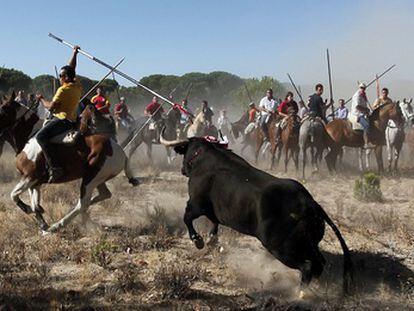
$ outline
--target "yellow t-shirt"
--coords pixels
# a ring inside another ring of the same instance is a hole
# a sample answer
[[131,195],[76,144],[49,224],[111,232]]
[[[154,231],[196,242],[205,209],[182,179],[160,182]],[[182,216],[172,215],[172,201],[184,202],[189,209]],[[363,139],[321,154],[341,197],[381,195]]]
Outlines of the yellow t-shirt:
[[54,116],[60,119],[67,119],[72,121],[76,121],[77,114],[76,114],[81,95],[82,88],[80,82],[76,79],[75,82],[66,83],[59,87],[56,93],[53,98],[53,102],[55,102],[56,106],[53,112]]

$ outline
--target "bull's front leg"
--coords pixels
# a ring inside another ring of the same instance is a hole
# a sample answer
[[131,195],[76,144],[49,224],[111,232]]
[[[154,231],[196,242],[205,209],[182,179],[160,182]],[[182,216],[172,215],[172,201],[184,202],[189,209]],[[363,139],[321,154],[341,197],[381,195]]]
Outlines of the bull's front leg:
[[189,234],[190,238],[198,249],[202,249],[204,246],[204,242],[202,237],[198,234],[194,228],[193,223],[193,221],[202,215],[201,210],[201,209],[196,206],[189,201],[188,200],[184,216],[184,222],[187,227]]

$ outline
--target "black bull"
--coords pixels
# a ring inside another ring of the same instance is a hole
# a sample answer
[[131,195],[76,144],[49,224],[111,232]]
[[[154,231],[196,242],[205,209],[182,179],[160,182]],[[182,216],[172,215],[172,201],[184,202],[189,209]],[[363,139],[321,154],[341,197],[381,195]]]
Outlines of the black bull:
[[193,220],[201,216],[206,216],[214,225],[210,233],[213,238],[217,233],[218,225],[224,225],[245,234],[258,238],[266,249],[285,265],[291,268],[300,270],[302,274],[302,284],[307,285],[313,277],[318,277],[322,273],[325,261],[317,246],[324,236],[325,220],[333,230],[341,245],[344,255],[344,274],[343,279],[345,292],[349,292],[352,279],[352,263],[349,250],[341,234],[336,226],[321,207],[301,184],[293,180],[277,178],[253,167],[239,156],[217,144],[210,143],[201,138],[192,138],[183,142],[170,142],[160,138],[164,144],[173,145],[176,152],[184,155],[182,173],[189,178],[189,199],[185,210],[184,221],[188,229],[190,237],[198,248],[203,248],[204,244],[202,237],[196,232],[193,226]]

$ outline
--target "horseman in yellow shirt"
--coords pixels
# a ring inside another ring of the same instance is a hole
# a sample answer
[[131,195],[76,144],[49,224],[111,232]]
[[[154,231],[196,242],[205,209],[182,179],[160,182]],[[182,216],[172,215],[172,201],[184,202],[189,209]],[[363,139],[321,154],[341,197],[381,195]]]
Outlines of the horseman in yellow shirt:
[[79,46],[75,46],[69,63],[60,70],[59,78],[61,86],[58,89],[52,100],[53,101],[48,101],[40,94],[36,97],[41,101],[42,105],[52,113],[53,117],[37,134],[36,138],[43,151],[46,160],[48,164],[49,172],[49,177],[48,182],[51,183],[59,179],[64,173],[59,160],[53,157],[54,147],[50,140],[54,137],[67,131],[73,128],[76,122],[77,114],[76,114],[82,91],[80,83],[76,78],[76,63]]

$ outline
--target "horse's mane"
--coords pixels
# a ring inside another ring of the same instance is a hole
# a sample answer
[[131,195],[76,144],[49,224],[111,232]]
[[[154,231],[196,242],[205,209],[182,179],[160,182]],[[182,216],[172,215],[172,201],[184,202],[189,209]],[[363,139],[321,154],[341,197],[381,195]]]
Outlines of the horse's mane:
[[[381,105],[373,110],[373,111],[370,116],[370,119],[375,120],[377,120],[379,118],[379,114],[382,109],[391,105],[395,105],[395,104],[393,101],[392,103],[388,103]],[[400,107],[397,104],[398,108]]]

